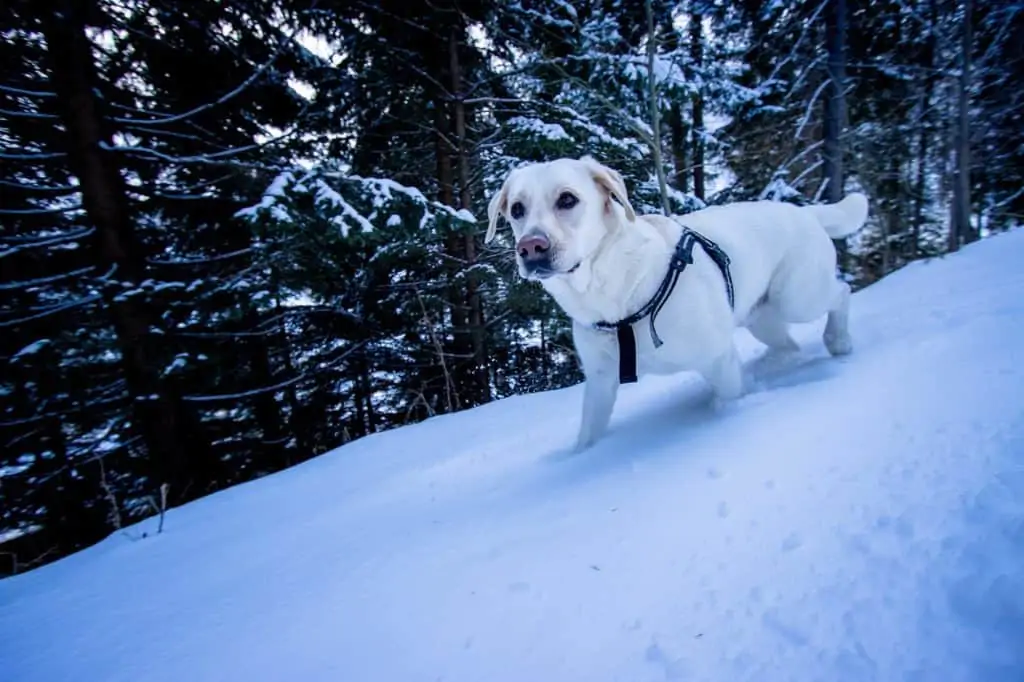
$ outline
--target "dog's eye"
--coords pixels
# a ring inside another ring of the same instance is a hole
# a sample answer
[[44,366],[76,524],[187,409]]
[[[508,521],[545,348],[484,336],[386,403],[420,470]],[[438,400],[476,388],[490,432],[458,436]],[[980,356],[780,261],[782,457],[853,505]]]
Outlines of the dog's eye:
[[564,192],[557,198],[556,207],[560,210],[568,210],[574,207],[579,202],[576,196],[569,192]]
[[524,206],[520,202],[516,202],[511,206],[510,213],[512,218],[518,220],[522,218],[525,212]]

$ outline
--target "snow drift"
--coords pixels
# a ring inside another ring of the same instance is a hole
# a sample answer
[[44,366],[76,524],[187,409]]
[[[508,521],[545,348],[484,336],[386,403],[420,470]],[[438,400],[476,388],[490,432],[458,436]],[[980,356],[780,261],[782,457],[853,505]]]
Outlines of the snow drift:
[[821,323],[797,329],[804,352],[787,360],[764,360],[760,346],[740,331],[756,389],[722,412],[707,407],[708,391],[696,376],[652,377],[623,388],[608,436],[591,450],[571,457],[580,388],[516,398],[364,439],[277,475],[233,488],[172,511],[160,536],[149,522],[105,542],[53,564],[0,582],[0,677],[7,682],[437,681],[689,681],[1024,680],[1024,230],[990,238],[946,259],[914,264],[853,296],[854,355],[832,360],[820,345]]

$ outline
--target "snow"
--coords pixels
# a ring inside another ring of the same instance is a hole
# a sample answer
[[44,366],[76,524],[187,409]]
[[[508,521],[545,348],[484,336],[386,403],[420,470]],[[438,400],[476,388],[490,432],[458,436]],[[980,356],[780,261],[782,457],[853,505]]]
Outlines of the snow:
[[978,242],[945,259],[913,264],[853,296],[855,353],[830,359],[820,345],[821,322],[799,327],[802,353],[769,361],[745,332],[739,335],[755,386],[748,396],[718,411],[708,406],[708,389],[694,375],[648,378],[623,387],[609,436],[587,453],[569,455],[579,417],[580,387],[506,400],[362,439],[286,471],[214,494],[168,513],[159,535],[156,518],[60,561],[0,582],[0,665],[5,680],[257,681],[506,681],[941,680],[945,682],[1024,680],[1024,298],[1024,229]]
[[[319,212],[338,228],[343,237],[348,237],[353,224],[363,233],[374,232],[374,221],[378,219],[378,210],[387,207],[396,199],[396,195],[403,195],[423,208],[419,227],[425,229],[437,210],[446,212],[460,221],[477,222],[472,213],[466,209],[458,210],[440,203],[428,200],[421,191],[386,178],[368,178],[355,175],[347,175],[339,171],[318,169],[308,171],[298,180],[291,171],[281,172],[271,183],[258,204],[241,209],[235,213],[236,217],[253,220],[269,209],[272,219],[283,222],[295,222],[295,218],[281,202],[294,193],[304,194],[313,191],[313,200]],[[366,217],[346,199],[339,190],[331,186],[326,179],[349,185],[368,198],[374,210]],[[402,220],[392,213],[387,213],[387,226],[396,227],[402,225]]]
[[162,377],[168,377],[184,369],[188,366],[190,357],[189,353],[179,353],[174,358],[165,368],[162,373]]
[[506,123],[508,127],[535,134],[540,137],[550,142],[563,141],[571,141],[572,137],[567,133],[561,125],[557,124],[547,123],[537,118],[521,116],[516,116],[509,119]]
[[362,232],[368,233],[373,231],[373,225],[346,201],[343,197],[324,182],[318,179],[315,184],[317,188],[316,197],[316,203],[325,203],[334,208],[340,209],[341,214],[334,217],[332,221],[342,232],[343,236],[347,236],[349,232],[349,226],[345,218],[353,219],[360,227]]
[[12,362],[25,357],[37,354],[53,342],[49,339],[39,339],[27,345],[15,353],[11,358]]
[[555,0],[555,4],[556,4],[564,11],[575,20],[578,17],[576,8],[571,4],[563,0]]
[[[683,87],[695,92],[701,86],[701,79],[699,74],[694,74],[693,78],[688,78],[681,67],[672,60],[663,55],[659,54],[655,56],[653,75],[658,86]],[[647,56],[627,60],[623,66],[623,74],[628,78],[646,83],[646,79],[650,77]]]
[[270,209],[275,219],[285,222],[290,219],[288,212],[277,201],[285,196],[288,188],[295,180],[294,174],[290,171],[283,171],[277,175],[268,187],[258,204],[238,210],[234,216],[241,218],[250,218],[256,216],[261,209]]
[[774,177],[762,191],[758,198],[761,200],[784,201],[790,199],[802,197],[800,192],[791,186],[786,180],[781,177]]
[[25,531],[21,529],[11,529],[9,530],[0,532],[0,544],[13,540],[23,535]]

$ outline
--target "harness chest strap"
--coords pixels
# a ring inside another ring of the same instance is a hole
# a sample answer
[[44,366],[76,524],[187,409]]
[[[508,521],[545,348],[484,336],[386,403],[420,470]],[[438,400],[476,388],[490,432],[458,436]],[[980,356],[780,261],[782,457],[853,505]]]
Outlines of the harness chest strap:
[[734,307],[734,289],[729,266],[731,261],[728,256],[717,244],[689,228],[684,226],[670,261],[668,271],[655,294],[640,310],[626,318],[614,323],[598,322],[593,325],[597,329],[616,332],[619,352],[619,383],[633,383],[637,381],[637,349],[633,325],[648,316],[650,332],[655,349],[664,344],[655,327],[656,317],[673,292],[680,276],[689,264],[693,264],[693,249],[695,244],[699,244],[719,268],[723,276],[730,307]]

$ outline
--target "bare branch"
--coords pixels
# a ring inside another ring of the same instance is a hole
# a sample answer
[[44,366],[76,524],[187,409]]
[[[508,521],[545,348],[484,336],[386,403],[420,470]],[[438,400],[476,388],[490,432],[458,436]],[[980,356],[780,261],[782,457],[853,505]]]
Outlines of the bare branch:
[[58,185],[54,186],[42,185],[33,185],[30,181],[18,182],[13,182],[8,180],[0,179],[0,186],[10,187],[29,192],[64,193],[70,193],[80,191],[80,187],[76,185]]
[[255,250],[251,246],[238,250],[222,254],[189,258],[170,259],[164,260],[148,258],[147,263],[155,265],[181,265],[188,266],[224,260],[226,260],[251,253]]
[[42,208],[22,209],[8,209],[4,208],[0,209],[0,215],[54,215],[81,209],[81,204],[69,205],[71,206]]
[[97,295],[93,295],[66,303],[53,306],[33,315],[11,320],[0,321],[0,328],[7,328],[17,326],[32,321],[46,317],[68,310],[84,306],[101,300],[101,296]]
[[0,283],[0,290],[5,290],[26,289],[31,287],[40,286],[76,277],[87,274],[94,270],[96,266],[89,266],[83,268],[56,275],[28,280]]
[[48,98],[53,98],[57,95],[53,92],[30,90],[2,84],[0,84],[0,92],[4,92],[16,96],[24,96]]
[[[252,397],[284,389],[314,375],[324,368],[318,366],[315,371],[305,372],[275,384],[235,393],[231,393],[215,395],[200,395],[184,396],[182,400],[199,403],[218,402],[228,400],[237,400],[243,398]],[[337,357],[331,363],[336,364],[364,346],[367,342],[363,341],[355,344]]]
[[817,102],[819,97],[826,87],[828,87],[833,81],[829,78],[825,78],[813,94],[808,103],[804,114],[799,123],[796,131],[794,135],[794,140],[799,140],[803,130],[810,118],[814,107]]
[[0,152],[0,159],[7,160],[44,160],[65,158],[67,154],[60,152],[49,153],[47,152],[13,153]]
[[803,179],[808,175],[822,166],[824,162],[820,159],[819,159],[812,163],[799,175],[789,183],[793,188],[798,188]]
[[56,115],[34,112],[16,111],[14,110],[0,109],[0,116],[5,116],[13,118],[20,118],[46,120],[55,120],[58,118]]
[[233,99],[243,92],[260,78],[277,60],[283,52],[286,45],[293,42],[299,28],[297,25],[286,38],[281,41],[270,58],[235,88],[215,100],[199,106],[180,114],[160,116],[148,119],[136,118],[114,117],[112,121],[122,124],[132,124],[138,126],[157,126],[185,120],[205,111],[212,109]]
[[26,249],[44,247],[81,239],[90,236],[95,232],[95,228],[89,227],[69,234],[65,234],[28,243],[20,244],[4,251],[0,252],[0,258],[12,255]]

